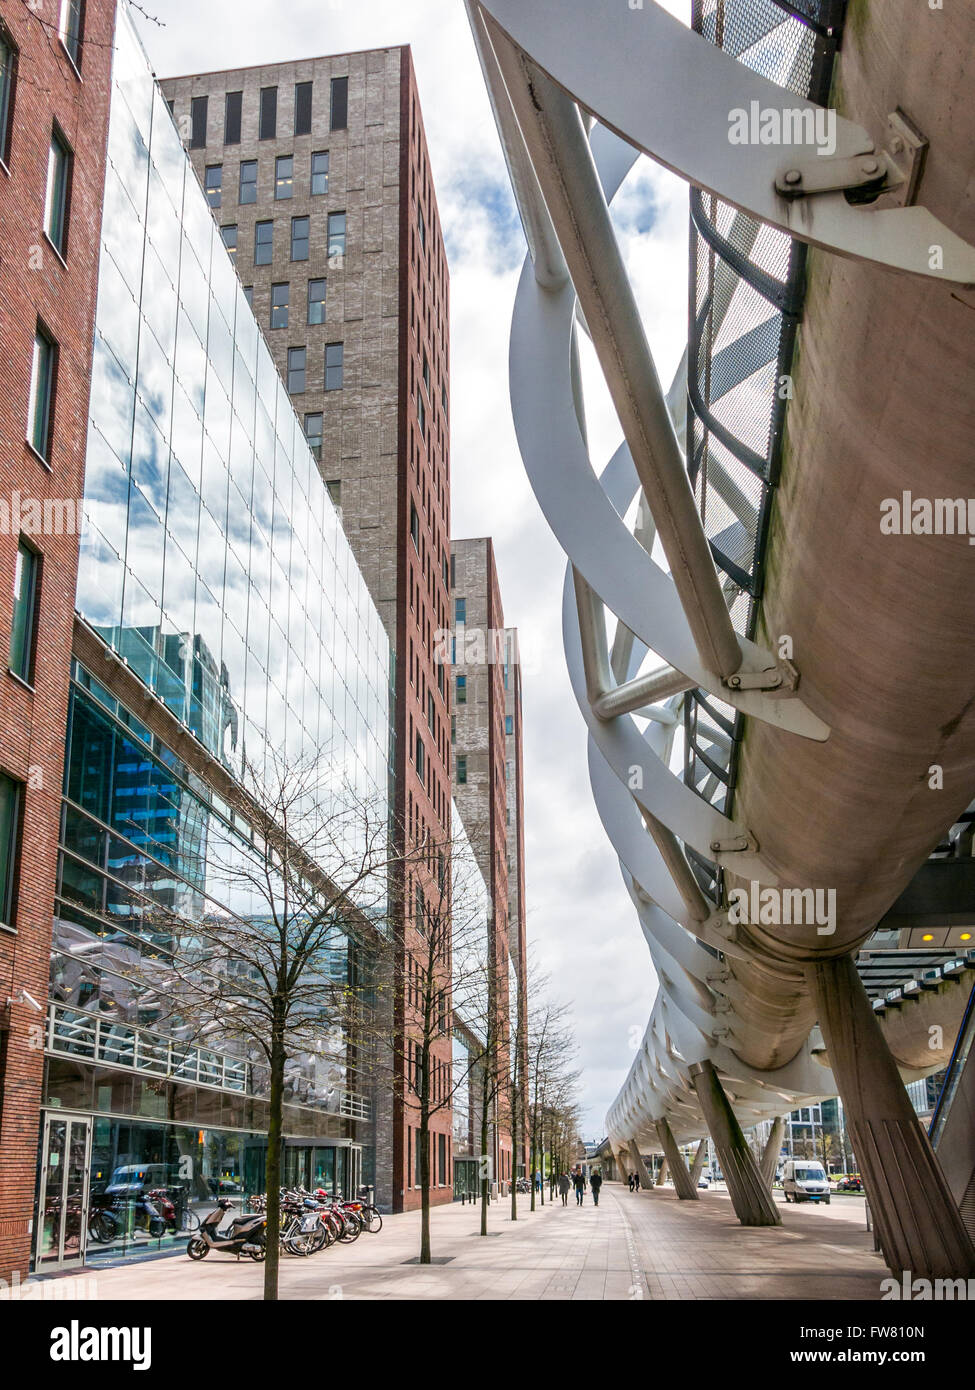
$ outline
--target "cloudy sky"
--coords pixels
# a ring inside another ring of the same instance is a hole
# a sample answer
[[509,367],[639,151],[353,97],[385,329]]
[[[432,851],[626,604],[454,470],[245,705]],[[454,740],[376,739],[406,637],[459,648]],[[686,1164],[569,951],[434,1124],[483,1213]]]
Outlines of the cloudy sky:
[[[598,821],[588,784],[585,731],[566,674],[559,629],[565,557],[552,537],[527,484],[513,433],[507,389],[507,343],[516,282],[526,250],[462,0],[208,0],[203,12],[198,0],[145,0],[144,7],[159,23],[135,17],[158,77],[407,43],[412,45],[450,267],[452,364],[452,535],[492,535],[498,559],[506,621],[520,628],[524,673],[528,933],[557,996],[571,1004],[579,1046],[585,1134],[604,1135],[604,1117],[630,1065],[632,1038],[642,1036],[656,986],[648,955],[613,853]],[[687,196],[683,183],[643,159],[617,197],[614,215],[661,378],[668,385],[687,336]],[[590,446],[598,470],[619,443],[620,433],[594,364],[586,364]],[[691,0],[664,0],[665,6],[687,22]]]

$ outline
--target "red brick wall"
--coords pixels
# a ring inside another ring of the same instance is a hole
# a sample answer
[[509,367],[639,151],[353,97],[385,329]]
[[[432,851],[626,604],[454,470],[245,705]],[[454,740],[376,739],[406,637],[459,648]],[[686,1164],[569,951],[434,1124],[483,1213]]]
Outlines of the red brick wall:
[[[449,377],[449,281],[441,228],[410,50],[402,49],[400,200],[400,319],[398,555],[397,605],[396,822],[407,844],[415,847],[424,832],[435,842],[450,840],[451,804],[449,681],[439,690],[434,655],[436,630],[449,628],[449,595],[443,572],[443,557],[449,561],[449,430],[437,383]],[[393,1210],[412,1210],[420,1205],[420,1190],[412,1183],[418,1112],[401,1067],[394,1096],[393,1174]],[[428,903],[439,898],[435,872],[412,867],[403,886],[406,927],[403,956],[412,949],[422,958],[422,941],[411,926],[416,885],[421,883]],[[432,1135],[447,1135],[447,1185],[433,1188],[432,1201],[452,1201],[452,1111],[447,1104],[431,1120]],[[407,1034],[410,1026],[410,1006],[405,995],[405,958],[399,961],[398,1012]],[[434,1048],[434,1058],[450,1067],[452,1047],[449,1032]],[[426,752],[425,777],[419,777],[415,761],[416,732],[421,732]],[[420,434],[416,392],[422,393],[426,411],[426,439]],[[428,396],[421,385],[424,352],[430,367],[431,389]],[[419,517],[419,548],[411,537],[411,505]],[[420,245],[417,211],[419,202],[425,226],[425,247]],[[435,726],[428,724],[428,692],[434,696]],[[431,1160],[435,1160],[438,1140],[432,1137]],[[449,961],[444,976],[449,983]]]
[[[19,51],[9,161],[0,171],[0,497],[9,503],[16,489],[26,499],[78,499],[82,496],[115,8],[114,0],[87,0],[80,79],[57,37],[52,3],[34,12],[20,0],[0,0],[0,20]],[[26,1003],[6,1006],[7,999],[22,988],[43,1003],[47,993],[78,540],[76,535],[30,537],[42,559],[33,689],[27,688],[8,672],[17,535],[0,534],[0,770],[23,783],[21,849],[13,931],[0,929],[0,1026],[7,1030],[0,1124],[0,1278],[27,1269],[36,1170],[43,1057],[43,1018]],[[49,469],[25,443],[34,330],[38,316],[59,345]],[[74,152],[65,264],[43,236],[48,149],[54,120]]]

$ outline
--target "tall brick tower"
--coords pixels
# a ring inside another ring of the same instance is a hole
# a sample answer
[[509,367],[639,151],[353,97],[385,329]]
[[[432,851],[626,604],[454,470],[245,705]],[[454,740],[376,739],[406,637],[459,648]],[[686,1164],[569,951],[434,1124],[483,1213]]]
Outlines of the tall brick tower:
[[[107,134],[115,0],[91,0],[36,7],[0,0],[0,457],[0,1106],[0,1278],[27,1271],[37,1158],[45,1027],[78,548],[78,519],[82,494]],[[83,1182],[84,1156],[62,1123],[51,1143],[63,1146],[51,1159],[67,1167],[70,1181]],[[77,1242],[82,1203],[64,1209],[62,1240]]]
[[[435,632],[448,626],[449,411],[449,276],[410,49],[398,47],[162,80],[162,87],[287,386],[369,589],[382,615],[395,659],[395,746],[391,753],[395,836],[410,845],[449,838],[451,825],[450,692],[443,665],[435,663]],[[418,1205],[415,1092],[401,1065],[387,1123],[377,1130],[375,1165],[377,1199],[397,1211]],[[401,1026],[408,1027],[410,1005],[403,987],[411,946],[419,950],[422,907],[438,891],[435,855],[429,868],[411,869],[400,889],[398,908],[403,926],[397,1005]],[[448,1109],[433,1119],[433,1201],[450,1201],[452,1191],[451,1123]],[[434,1059],[449,1068],[452,1048],[447,1034],[435,1048]]]

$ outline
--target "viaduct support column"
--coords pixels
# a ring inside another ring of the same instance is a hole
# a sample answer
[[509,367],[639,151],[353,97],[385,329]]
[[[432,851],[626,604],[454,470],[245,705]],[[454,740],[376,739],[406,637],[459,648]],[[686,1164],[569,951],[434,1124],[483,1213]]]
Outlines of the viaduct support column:
[[929,1279],[975,1277],[975,1251],[937,1159],[915,1113],[851,956],[839,958],[807,966],[832,1070],[842,1098],[852,1142],[863,1178],[882,1252],[890,1269]]
[[656,1130],[664,1151],[665,1157],[673,1177],[675,1190],[680,1200],[698,1200],[697,1180],[693,1180],[679,1149],[667,1120],[662,1118],[656,1122]]
[[627,1147],[634,1169],[638,1176],[641,1189],[648,1189],[652,1187],[652,1183],[635,1139],[627,1141]]
[[705,1136],[700,1142],[691,1167],[691,1178],[696,1186],[701,1175],[707,1156],[707,1149],[708,1141]]
[[716,1149],[736,1214],[741,1224],[748,1226],[770,1226],[782,1223],[768,1190],[765,1186],[757,1162],[734,1114],[712,1063],[707,1061],[691,1067],[690,1076]]
[[662,1186],[666,1180],[668,1169],[668,1160],[665,1154],[661,1159],[660,1165],[656,1179],[656,1186]]
[[771,1190],[773,1184],[785,1126],[784,1117],[775,1117],[760,1164],[762,1178],[767,1187]]

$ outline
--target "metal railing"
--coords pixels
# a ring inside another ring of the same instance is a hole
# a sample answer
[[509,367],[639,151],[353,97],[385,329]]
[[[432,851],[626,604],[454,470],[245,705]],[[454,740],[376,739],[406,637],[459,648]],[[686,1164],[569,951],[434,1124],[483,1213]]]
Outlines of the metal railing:
[[[263,1098],[261,1091],[254,1086],[254,1077],[249,1063],[237,1057],[176,1039],[138,1026],[119,1022],[90,1011],[52,1003],[48,1007],[46,1047],[51,1055],[76,1057],[143,1074]],[[342,1091],[334,1107],[312,1105],[311,1109],[326,1109],[343,1117],[367,1121],[372,1118],[371,1098],[357,1093]]]
[[[806,246],[694,187],[690,194],[690,290],[687,389],[687,467],[713,558],[721,576],[735,631],[753,639],[763,586],[765,554],[772,500],[780,469],[791,367],[805,290]],[[845,0],[693,0],[692,27],[723,50],[799,96],[826,103],[845,10]],[[732,815],[742,717],[698,689],[684,696],[685,783],[725,815]],[[720,892],[720,877],[712,864],[696,855],[695,874],[713,892]]]
[[204,1086],[243,1093],[249,1092],[249,1064],[241,1059],[129,1024],[119,1022],[88,1011],[51,1003],[48,1010],[47,1047],[52,1054],[80,1057],[110,1066]]

